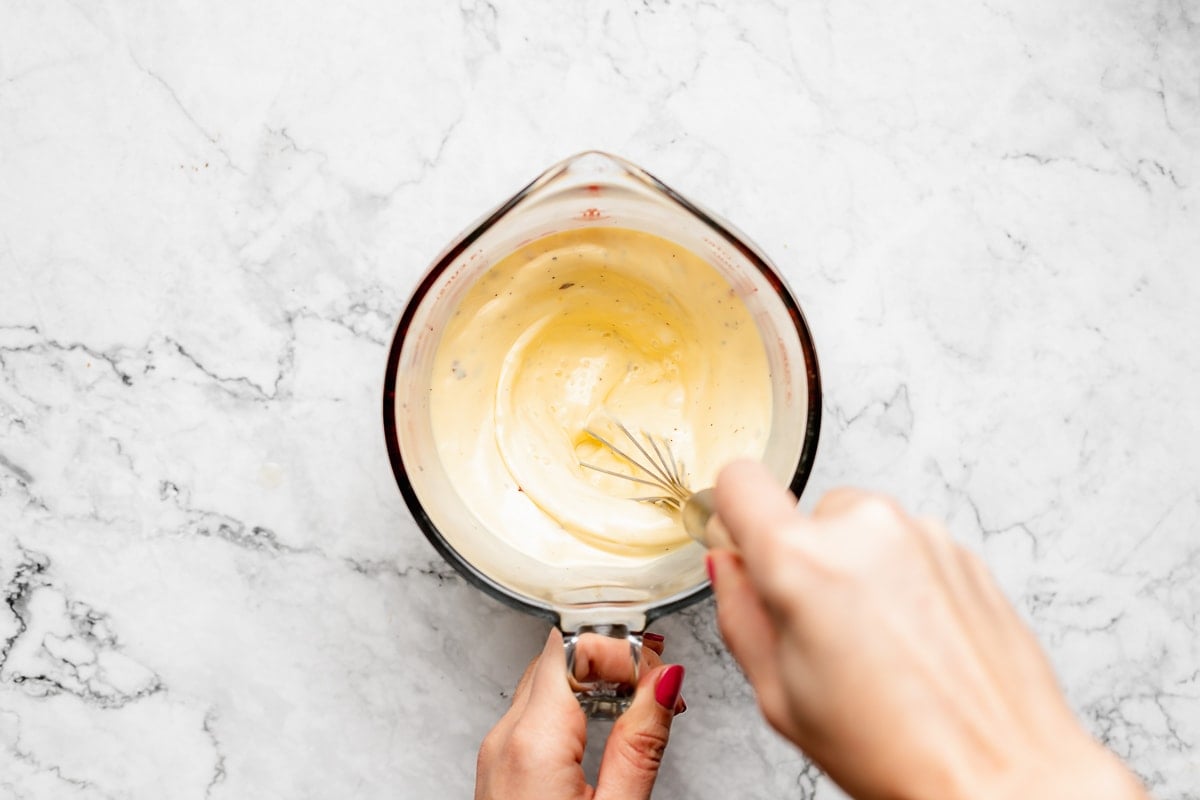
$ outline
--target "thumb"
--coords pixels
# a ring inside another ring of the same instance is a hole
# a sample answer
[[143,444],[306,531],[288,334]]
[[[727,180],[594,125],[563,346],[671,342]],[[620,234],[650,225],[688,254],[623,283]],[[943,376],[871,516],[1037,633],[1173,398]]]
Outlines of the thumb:
[[716,512],[742,556],[745,566],[753,577],[760,581],[778,562],[778,544],[780,532],[791,527],[797,518],[795,498],[779,482],[763,464],[751,461],[736,461],[723,468],[719,475],[714,490]]
[[606,745],[599,770],[595,800],[648,800],[664,754],[685,671],[682,665],[675,664],[652,670],[639,680],[633,704],[616,720]]

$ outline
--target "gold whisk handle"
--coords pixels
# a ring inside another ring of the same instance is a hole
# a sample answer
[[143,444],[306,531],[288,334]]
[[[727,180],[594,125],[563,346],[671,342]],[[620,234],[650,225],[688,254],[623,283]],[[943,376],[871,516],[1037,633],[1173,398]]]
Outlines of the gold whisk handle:
[[717,548],[733,550],[737,549],[724,525],[716,514],[713,490],[708,488],[690,495],[682,505],[681,520],[686,531],[692,538],[707,548]]

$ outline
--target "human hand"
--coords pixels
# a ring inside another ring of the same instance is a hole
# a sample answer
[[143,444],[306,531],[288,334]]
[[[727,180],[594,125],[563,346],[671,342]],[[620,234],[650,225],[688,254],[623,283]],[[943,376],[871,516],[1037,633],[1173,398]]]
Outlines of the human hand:
[[1036,640],[1011,607],[979,559],[955,543],[940,523],[912,518],[890,499],[849,488],[825,494],[810,517],[797,512],[794,498],[759,464],[739,461],[722,472],[716,486],[716,510],[741,553],[715,549],[708,554],[722,635],[755,689],[761,709],[772,726],[797,745],[850,794],[862,800],[897,798],[997,800],[1055,798],[1145,798],[1140,786],[1112,755],[1092,741],[1075,719]]
[[[648,633],[644,641],[642,671],[631,707],[615,721],[603,754],[596,787],[588,786],[581,764],[586,744],[586,718],[569,685],[562,635],[552,628],[542,653],[530,663],[516,689],[510,708],[484,740],[478,756],[475,800],[648,800],[667,744],[672,718],[686,709],[679,695],[685,669],[679,665],[664,666],[661,660],[663,640]],[[622,681],[631,678],[632,665],[626,641],[585,633],[576,647],[576,678],[581,681],[597,680]]]

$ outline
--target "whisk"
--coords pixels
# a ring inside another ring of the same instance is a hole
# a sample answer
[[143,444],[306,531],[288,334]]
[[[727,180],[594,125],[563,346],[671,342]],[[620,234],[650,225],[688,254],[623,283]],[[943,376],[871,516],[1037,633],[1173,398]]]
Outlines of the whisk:
[[635,469],[635,474],[627,474],[580,461],[581,467],[656,489],[660,493],[630,498],[636,501],[656,505],[679,514],[685,530],[689,536],[706,547],[733,548],[728,534],[716,516],[712,488],[706,488],[694,493],[688,488],[683,460],[676,459],[666,439],[641,431],[642,442],[621,422],[612,419],[613,424],[640,455],[641,460],[589,427],[584,432]]

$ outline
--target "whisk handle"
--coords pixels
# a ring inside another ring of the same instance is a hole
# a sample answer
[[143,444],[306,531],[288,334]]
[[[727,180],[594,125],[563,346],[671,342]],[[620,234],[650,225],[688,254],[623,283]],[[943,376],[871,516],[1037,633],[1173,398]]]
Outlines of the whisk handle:
[[710,487],[690,495],[683,505],[681,511],[681,519],[687,533],[695,540],[707,548],[716,548],[737,550],[727,530],[716,513],[713,491]]

